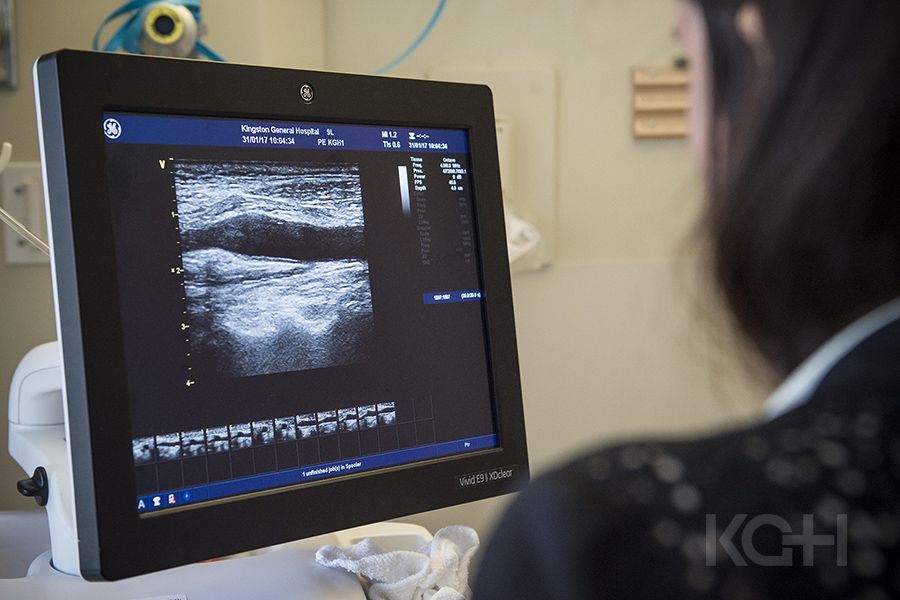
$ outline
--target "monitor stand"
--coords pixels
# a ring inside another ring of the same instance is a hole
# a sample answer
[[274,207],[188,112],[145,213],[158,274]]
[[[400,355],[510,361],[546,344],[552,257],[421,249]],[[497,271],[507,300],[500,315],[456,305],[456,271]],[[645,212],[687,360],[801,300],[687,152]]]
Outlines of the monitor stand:
[[220,600],[268,599],[365,600],[365,595],[357,576],[316,565],[315,550],[326,544],[349,545],[368,537],[375,538],[385,550],[414,550],[430,540],[430,533],[418,525],[398,523],[380,523],[284,544],[214,561],[195,564],[114,582],[87,582],[79,576],[72,487],[72,471],[65,440],[58,344],[52,342],[35,348],[22,359],[13,377],[9,401],[9,453],[28,474],[42,467],[46,481],[46,524],[31,511],[0,513],[0,530],[3,534],[0,544],[0,557],[7,561],[22,563],[28,560],[14,555],[17,548],[34,550],[49,528],[50,547],[33,560],[25,573],[16,573],[6,565],[0,565],[0,598],[39,598],[50,600]]

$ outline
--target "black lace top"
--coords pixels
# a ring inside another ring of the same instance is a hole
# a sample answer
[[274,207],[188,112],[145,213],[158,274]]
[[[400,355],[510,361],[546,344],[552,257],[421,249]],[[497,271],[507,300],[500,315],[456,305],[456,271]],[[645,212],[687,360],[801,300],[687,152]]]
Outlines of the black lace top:
[[807,403],[770,422],[701,439],[686,441],[649,441],[598,450],[536,480],[512,505],[485,551],[475,588],[475,600],[550,598],[620,598],[639,599],[712,598],[731,600],[854,598],[872,600],[900,597],[900,322],[893,323],[864,341],[829,372]]

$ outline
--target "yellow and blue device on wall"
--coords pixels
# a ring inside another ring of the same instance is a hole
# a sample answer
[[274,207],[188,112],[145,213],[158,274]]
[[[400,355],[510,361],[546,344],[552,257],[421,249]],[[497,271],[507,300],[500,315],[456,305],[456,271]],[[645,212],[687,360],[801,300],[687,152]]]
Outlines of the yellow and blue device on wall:
[[[199,39],[205,34],[200,0],[131,0],[113,11],[101,24],[94,37],[93,46],[94,50],[114,51],[121,50],[134,54],[145,54],[169,57],[205,57],[211,60],[223,61],[223,57]],[[102,45],[100,41],[103,30],[112,22],[124,16],[124,22]]]

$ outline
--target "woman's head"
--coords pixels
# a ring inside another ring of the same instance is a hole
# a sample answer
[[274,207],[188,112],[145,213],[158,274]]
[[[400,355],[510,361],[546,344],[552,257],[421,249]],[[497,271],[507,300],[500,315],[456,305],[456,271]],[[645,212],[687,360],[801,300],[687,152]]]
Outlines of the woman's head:
[[678,0],[678,23],[695,76],[691,125],[694,148],[706,176],[711,197],[706,219],[711,236],[714,274],[741,329],[779,372],[787,373],[836,331],[873,307],[900,295],[900,35],[900,3],[895,0]]

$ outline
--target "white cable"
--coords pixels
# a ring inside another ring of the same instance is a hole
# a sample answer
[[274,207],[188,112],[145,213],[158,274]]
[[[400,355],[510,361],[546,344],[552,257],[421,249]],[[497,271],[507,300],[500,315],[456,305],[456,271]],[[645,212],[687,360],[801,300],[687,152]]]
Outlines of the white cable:
[[[49,255],[49,247],[47,244],[11,215],[4,209],[0,206],[0,220],[7,224],[18,234],[46,255]],[[0,174],[3,173],[9,164],[12,151],[12,146],[9,142],[4,142],[0,151]]]
[[46,255],[49,255],[49,246],[42,240],[30,231],[4,209],[0,206],[0,219],[14,230],[18,234]]

